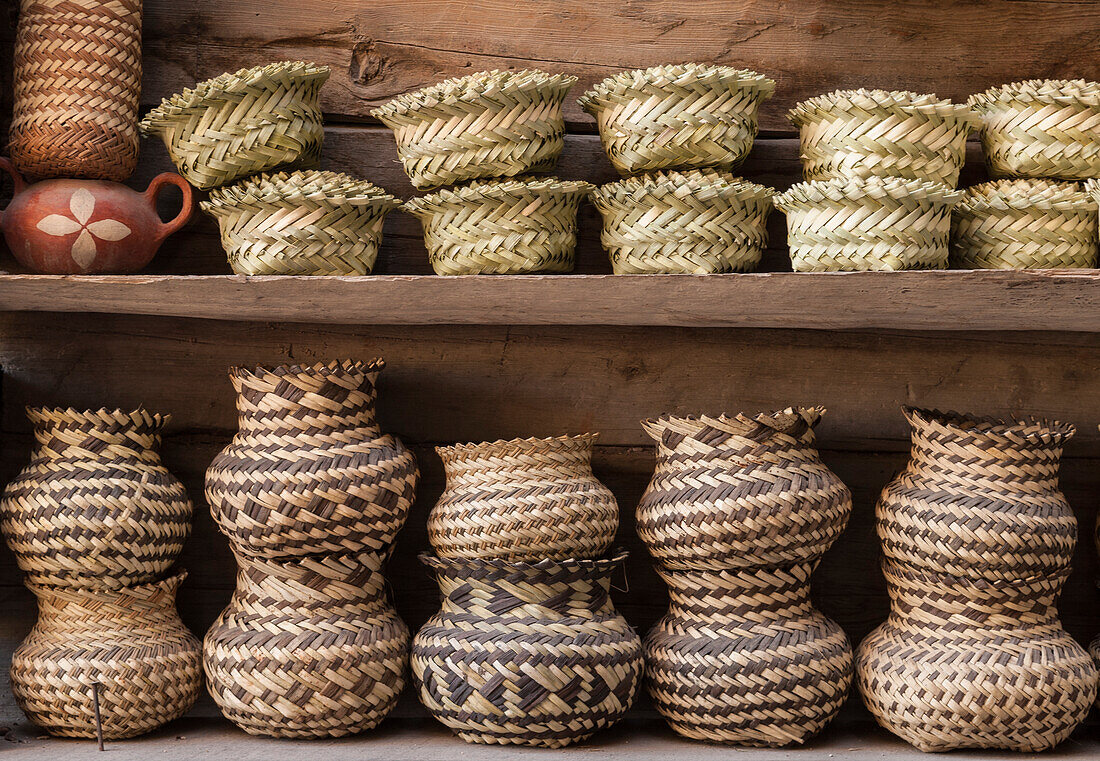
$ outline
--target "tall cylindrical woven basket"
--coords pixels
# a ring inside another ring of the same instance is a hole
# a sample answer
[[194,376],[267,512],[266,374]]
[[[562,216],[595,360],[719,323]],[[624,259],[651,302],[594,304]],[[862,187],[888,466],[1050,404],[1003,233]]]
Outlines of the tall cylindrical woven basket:
[[15,89],[9,143],[12,161],[22,175],[36,179],[61,177],[121,181],[129,177],[137,163],[139,139],[137,121],[142,73],[141,42],[142,0],[21,0],[15,47],[13,80]]

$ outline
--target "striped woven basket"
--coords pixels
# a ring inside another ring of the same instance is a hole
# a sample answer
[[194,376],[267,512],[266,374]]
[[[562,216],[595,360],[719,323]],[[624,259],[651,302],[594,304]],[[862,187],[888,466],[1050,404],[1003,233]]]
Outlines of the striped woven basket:
[[978,123],[977,115],[965,105],[939,99],[934,95],[908,92],[859,89],[835,91],[800,103],[788,113],[788,118],[800,131],[801,156],[806,180],[844,179],[852,177],[893,176],[939,182],[955,187],[964,161],[967,135]]
[[394,707],[405,683],[410,633],[387,599],[381,553],[300,558],[290,561],[260,560],[238,554],[237,586],[230,603],[205,636],[203,651],[209,691],[226,717],[250,734],[287,738],[341,737],[375,727]]
[[36,443],[30,463],[7,486],[0,501],[0,527],[29,583],[41,586],[55,585],[73,588],[116,589],[160,580],[176,559],[191,531],[192,505],[181,482],[165,469],[159,453],[161,433],[170,416],[151,413],[142,408],[132,411],[102,409],[85,411],[57,408],[28,408]]
[[644,274],[667,273],[702,274],[752,270],[757,266],[767,242],[766,220],[771,210],[774,190],[742,180],[729,173],[705,169],[701,170],[659,172],[628,178],[602,186],[593,191],[590,198],[603,217],[601,240],[616,274]]
[[38,600],[38,618],[32,630],[12,654],[11,685],[16,702],[29,719],[51,735],[78,738],[96,738],[96,698],[104,739],[123,739],[149,732],[185,714],[199,698],[202,684],[201,644],[181,622],[175,606],[176,593],[186,574],[181,573],[158,582],[115,590],[78,589],[27,584]]
[[577,233],[577,215],[580,203],[595,186],[581,181],[562,181],[555,178],[521,178],[501,181],[474,182],[410,200],[402,208],[421,219],[430,264],[438,275],[564,273],[573,271]]
[[775,82],[755,72],[728,67],[689,63],[622,72],[603,80],[578,100],[582,108],[596,118],[603,146],[613,166],[623,175],[655,169],[714,167],[729,170],[739,165],[749,153],[758,130],[757,115],[759,104],[774,93]]
[[530,172],[548,171],[554,167],[563,148],[565,128],[562,107],[566,94],[576,81],[576,77],[533,70],[511,71],[492,70],[448,80],[424,89],[400,96],[370,113],[394,132],[400,159],[415,188],[428,189],[473,179],[516,176]]
[[1097,201],[1074,183],[1039,180],[1019,179],[990,182],[967,188],[952,211],[951,262],[953,267],[983,269],[1091,268],[1097,267]]
[[249,175],[275,169],[313,168],[317,166],[324,135],[318,93],[330,74],[329,68],[306,62],[279,62],[220,75],[165,99],[144,117],[140,125],[143,135],[161,135],[177,171],[194,186],[203,189],[219,187]]
[[613,493],[594,476],[590,462],[596,434],[535,438],[437,447],[446,473],[446,488],[428,517],[428,539],[441,558],[498,559],[534,562],[543,559],[595,558],[604,554],[613,543],[618,526],[619,512]]
[[1074,180],[1100,177],[1100,83],[1081,80],[1030,80],[999,86],[971,96],[968,103],[981,117],[981,138],[989,173],[994,177],[1056,178]]
[[413,638],[411,668],[422,702],[431,714],[467,742],[526,745],[556,748],[578,742],[619,720],[634,702],[644,672],[641,639],[615,609],[609,596],[611,573],[623,563],[625,551],[601,560],[543,560],[536,563],[514,563],[500,560],[444,559],[421,555],[422,561],[436,573],[443,597],[442,608]]
[[356,180],[348,175],[327,171],[305,170],[287,173],[264,174],[212,191],[201,207],[218,221],[223,245],[233,271],[245,275],[370,275],[377,257],[385,215],[402,203],[371,182]]
[[141,48],[142,0],[22,0],[14,53],[14,102],[8,142],[12,161],[23,176],[39,179],[56,177],[124,181],[133,172],[138,156],[138,117],[142,72]]
[[800,183],[773,198],[774,205],[787,215],[788,240],[794,271],[821,271],[939,269],[947,267],[949,251],[950,210],[961,194],[944,184],[890,177],[870,177],[845,180],[826,180]]

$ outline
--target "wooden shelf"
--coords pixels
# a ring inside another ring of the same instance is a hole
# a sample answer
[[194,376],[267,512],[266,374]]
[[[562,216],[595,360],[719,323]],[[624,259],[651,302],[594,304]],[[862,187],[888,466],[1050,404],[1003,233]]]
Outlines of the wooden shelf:
[[872,328],[948,331],[1038,330],[1100,333],[1100,270],[1057,271],[931,271],[888,273],[766,273],[696,276],[615,276],[611,275],[438,277],[426,276],[308,277],[179,276],[175,275],[81,276],[0,275],[0,311],[82,312],[172,316],[226,320],[361,324],[615,325],[811,329],[836,330]]

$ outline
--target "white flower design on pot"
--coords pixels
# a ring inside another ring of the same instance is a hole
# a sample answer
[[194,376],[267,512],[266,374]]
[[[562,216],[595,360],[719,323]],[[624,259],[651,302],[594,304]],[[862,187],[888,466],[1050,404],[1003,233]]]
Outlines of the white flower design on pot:
[[119,241],[130,235],[131,229],[120,221],[113,219],[104,219],[88,223],[95,209],[95,196],[86,189],[80,188],[73,192],[69,204],[72,218],[56,214],[49,214],[38,222],[37,228],[48,235],[63,236],[79,233],[72,246],[71,253],[73,259],[80,267],[87,269],[95,259],[97,252],[97,239],[105,241]]

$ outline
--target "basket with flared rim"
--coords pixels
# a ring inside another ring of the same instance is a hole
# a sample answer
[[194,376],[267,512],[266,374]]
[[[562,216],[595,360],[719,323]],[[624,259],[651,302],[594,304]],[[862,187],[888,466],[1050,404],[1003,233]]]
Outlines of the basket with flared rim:
[[562,106],[567,93],[577,78],[566,74],[551,74],[534,69],[517,71],[486,71],[448,80],[411,93],[403,94],[370,113],[393,130],[400,159],[415,188],[427,189],[474,179],[514,176],[553,169],[563,147],[565,130]]
[[589,198],[604,218],[601,239],[616,274],[661,273],[703,274],[751,270],[757,266],[767,241],[766,220],[771,210],[774,190],[735,177],[727,172],[705,169],[683,171],[663,171],[628,178],[596,188]]
[[1076,180],[1100,177],[1100,83],[1081,80],[1028,80],[999,86],[971,96],[967,104],[981,116],[980,134],[989,173],[995,178],[1010,177],[1053,178]]
[[307,62],[290,61],[269,64],[220,75],[165,99],[142,120],[139,127],[145,136],[158,135],[163,139],[177,171],[194,186],[203,189],[215,188],[249,175],[275,169],[313,168],[317,166],[324,137],[318,92],[330,74],[330,68]]
[[802,182],[773,198],[774,205],[787,215],[788,240],[794,271],[822,271],[940,269],[947,267],[951,209],[961,194],[942,183],[890,177],[870,177]]
[[402,202],[370,182],[358,180],[344,174],[327,171],[304,170],[260,175],[212,191],[201,207],[218,221],[223,245],[234,273],[248,275],[370,275],[377,257],[385,215]]
[[621,72],[605,79],[583,95],[578,101],[582,108],[596,119],[604,148],[613,166],[623,175],[656,169],[713,167],[731,169],[739,165],[750,150],[758,130],[757,115],[759,104],[774,93],[775,82],[755,72],[731,67],[687,63]]
[[564,273],[573,271],[577,232],[577,213],[581,202],[594,187],[584,181],[564,181],[553,178],[518,178],[498,181],[477,181],[410,200],[402,208],[421,220],[431,265],[438,275],[515,274],[542,272]]
[[1016,179],[988,182],[967,188],[952,211],[951,262],[953,267],[981,269],[1093,268],[1097,262],[1097,201],[1075,183],[1044,180]]
[[940,99],[934,95],[900,91],[858,89],[836,91],[801,102],[788,113],[788,118],[800,131],[801,157],[806,180],[815,180],[875,176],[898,176],[911,179],[942,182],[952,187],[956,185],[964,162],[967,135],[978,123],[977,115],[966,105]]

